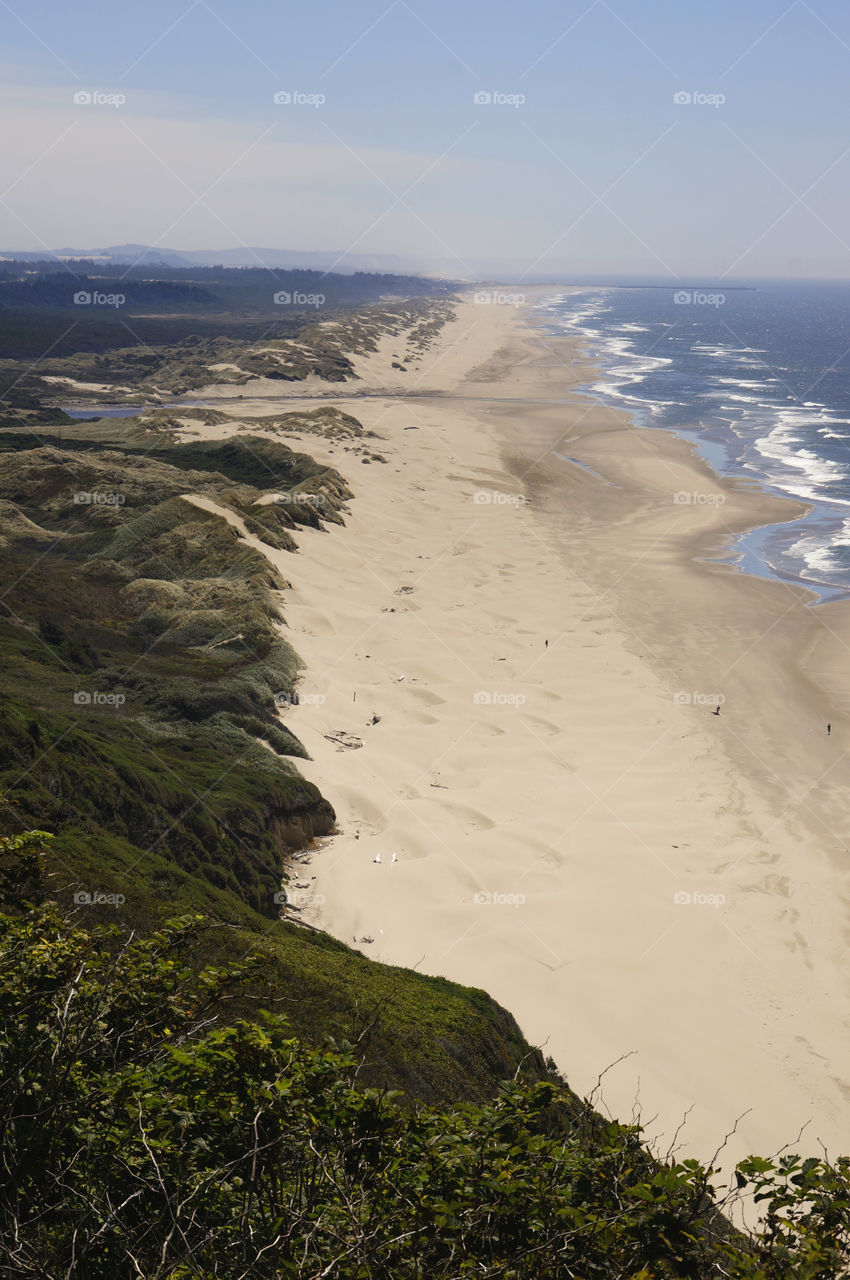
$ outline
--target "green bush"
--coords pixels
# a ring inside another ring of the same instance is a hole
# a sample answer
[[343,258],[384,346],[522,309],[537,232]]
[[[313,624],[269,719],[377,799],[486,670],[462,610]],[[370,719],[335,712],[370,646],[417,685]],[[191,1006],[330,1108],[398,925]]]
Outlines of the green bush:
[[203,932],[202,920],[185,917],[144,938],[122,936],[119,929],[77,927],[50,905],[35,905],[30,889],[40,833],[0,844],[0,864],[28,868],[21,881],[7,879],[0,925],[0,1123],[3,1132],[0,1189],[0,1269],[23,1280],[109,1280],[198,1278],[455,1280],[468,1276],[517,1280],[595,1279],[670,1280],[716,1276],[755,1280],[828,1280],[845,1274],[850,1257],[850,1161],[748,1160],[739,1165],[738,1182],[767,1204],[767,1218],[755,1236],[736,1234],[718,1213],[711,1190],[712,1172],[693,1160],[661,1165],[641,1144],[639,1128],[604,1121],[557,1083],[505,1082],[492,1102],[410,1108],[396,1094],[359,1086],[360,1046],[317,1047],[298,1041],[281,1017],[263,1012],[227,1023],[226,1007],[240,993],[261,992],[261,960],[198,969],[188,962]]

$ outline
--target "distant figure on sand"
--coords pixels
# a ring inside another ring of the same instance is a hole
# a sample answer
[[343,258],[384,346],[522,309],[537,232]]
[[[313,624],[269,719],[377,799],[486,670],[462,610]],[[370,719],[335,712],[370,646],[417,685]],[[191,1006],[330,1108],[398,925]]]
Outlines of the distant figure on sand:
[[717,705],[716,706],[713,713],[715,716],[719,716],[720,712],[720,707],[721,706]]
[[545,647],[548,648],[548,639],[546,639],[544,643],[545,643]]
[[379,854],[378,852],[373,860],[373,862],[377,864],[381,864],[382,860],[380,852]]
[[831,723],[827,723],[827,735],[831,737]]

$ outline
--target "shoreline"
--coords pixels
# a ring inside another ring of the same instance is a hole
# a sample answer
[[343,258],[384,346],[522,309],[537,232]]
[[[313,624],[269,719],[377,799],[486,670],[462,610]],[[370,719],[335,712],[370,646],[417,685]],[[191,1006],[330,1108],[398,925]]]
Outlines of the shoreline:
[[[823,495],[802,493],[771,480],[767,473],[759,474],[758,467],[742,466],[746,453],[740,454],[742,436],[732,428],[725,430],[716,423],[708,427],[701,421],[670,423],[654,422],[655,401],[621,394],[623,370],[611,366],[623,360],[639,360],[641,355],[635,349],[593,350],[606,341],[602,333],[580,326],[576,329],[558,323],[551,314],[533,320],[536,325],[549,329],[552,337],[567,336],[588,347],[589,364],[594,374],[585,394],[630,419],[636,429],[663,430],[694,445],[697,454],[716,476],[730,476],[744,483],[751,483],[762,492],[800,504],[803,508],[797,520],[800,527],[794,537],[816,536],[819,527],[840,525],[847,519],[846,504]],[[801,586],[813,593],[812,605],[850,600],[850,586],[826,577],[808,576],[802,565],[798,568],[775,563],[767,553],[771,545],[771,537],[790,523],[786,518],[761,526],[737,536],[731,549],[742,571],[754,576]],[[571,293],[584,294],[586,290],[566,288],[557,296],[559,301],[568,300]],[[617,390],[605,389],[609,381]],[[781,414],[783,406],[774,406]]]
[[[304,660],[304,702],[285,717],[314,758],[298,764],[338,809],[340,833],[310,866],[316,904],[303,915],[371,956],[486,988],[554,1059],[574,1089],[587,1094],[610,1064],[635,1051],[605,1077],[603,1099],[613,1114],[628,1120],[637,1096],[652,1136],[664,1146],[692,1107],[679,1147],[706,1158],[749,1106],[728,1149],[729,1159],[779,1148],[812,1120],[801,1147],[850,1150],[842,1065],[850,985],[843,974],[849,858],[840,838],[850,736],[850,682],[840,668],[850,630],[847,601],[808,606],[809,589],[748,575],[718,557],[731,529],[751,529],[793,502],[714,477],[692,444],[574,394],[584,360],[573,339],[547,337],[546,366],[529,319],[465,302],[433,365],[445,391],[424,398],[323,394],[378,432],[390,466],[361,467],[311,437],[310,452],[342,469],[355,494],[345,528],[298,533],[300,556],[277,553],[293,588],[282,597],[288,636]],[[323,735],[340,728],[362,736],[364,748],[342,752]],[[685,493],[723,493],[725,503],[673,502]],[[719,717],[695,697],[724,697]],[[285,395],[287,409],[312,398]]]

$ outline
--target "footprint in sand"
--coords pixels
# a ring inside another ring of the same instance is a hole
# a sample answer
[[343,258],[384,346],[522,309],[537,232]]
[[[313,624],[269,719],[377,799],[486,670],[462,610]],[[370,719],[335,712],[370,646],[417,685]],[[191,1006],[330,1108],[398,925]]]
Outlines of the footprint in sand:
[[424,706],[431,707],[446,704],[446,699],[427,688],[420,687],[416,688],[411,688],[409,691],[413,698]]
[[489,830],[495,828],[495,823],[484,813],[468,806],[449,802],[446,807],[449,813],[461,821],[465,827],[481,830]]
[[409,714],[406,718],[406,722],[414,724],[424,728],[439,723],[438,717],[422,712]]
[[527,725],[540,732],[544,733],[548,736],[552,736],[564,732],[564,726],[548,720],[543,719],[537,716],[531,716],[527,715],[522,717]]

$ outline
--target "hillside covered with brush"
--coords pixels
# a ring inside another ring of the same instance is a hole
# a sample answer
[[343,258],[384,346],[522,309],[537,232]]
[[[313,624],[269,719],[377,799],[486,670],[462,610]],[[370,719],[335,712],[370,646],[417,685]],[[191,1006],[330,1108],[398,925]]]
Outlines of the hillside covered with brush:
[[[198,953],[204,925],[185,916],[143,938],[69,919],[41,896],[45,837],[36,834],[0,842],[0,1121],[0,1274],[20,1280],[250,1280],[462,1280],[573,1280],[838,1280],[850,1261],[850,1164],[817,1159],[746,1160],[738,1166],[732,1194],[718,1196],[715,1172],[695,1160],[652,1156],[637,1126],[606,1121],[558,1080],[504,1079],[486,1100],[425,1105],[363,1084],[372,1026],[351,1037],[311,1044],[295,1034],[260,955],[247,955],[240,964],[204,966]],[[737,1230],[720,1210],[741,1207],[744,1194],[761,1204],[765,1217],[756,1231]],[[429,1005],[417,1010],[423,1029],[429,1026]]]

